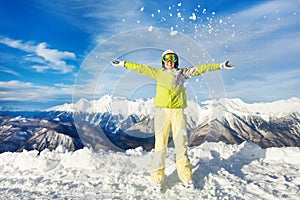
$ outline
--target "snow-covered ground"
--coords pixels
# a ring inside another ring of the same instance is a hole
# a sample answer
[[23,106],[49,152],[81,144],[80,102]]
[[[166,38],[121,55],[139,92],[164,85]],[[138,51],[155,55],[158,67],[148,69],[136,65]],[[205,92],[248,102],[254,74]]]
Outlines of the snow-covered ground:
[[180,183],[176,171],[174,161],[174,149],[168,148],[166,176],[162,193],[158,193],[151,190],[150,171],[151,158],[154,152],[147,152],[140,148],[129,150],[124,153],[108,152],[102,151],[94,152],[86,148],[72,152],[68,152],[60,145],[55,151],[43,150],[39,156],[37,151],[24,151],[20,153],[0,153],[0,199],[125,199],[247,199],[297,199],[300,195],[300,148],[294,147],[275,148],[263,149],[251,143],[245,142],[240,145],[228,145],[221,143],[204,143],[200,146],[189,148],[189,154],[193,168],[196,190],[185,189]]

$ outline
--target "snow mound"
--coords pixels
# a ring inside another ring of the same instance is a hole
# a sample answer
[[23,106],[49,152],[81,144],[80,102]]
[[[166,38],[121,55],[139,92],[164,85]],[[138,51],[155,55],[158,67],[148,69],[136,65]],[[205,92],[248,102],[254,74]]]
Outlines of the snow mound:
[[299,176],[300,164],[300,148],[295,147],[263,149],[256,145],[248,142],[237,145],[227,145],[223,143],[210,143],[206,142],[199,146],[190,148],[189,153],[194,175],[196,190],[187,190],[182,186],[176,173],[174,151],[173,147],[168,149],[167,158],[166,175],[162,193],[156,193],[150,187],[151,183],[150,176],[151,158],[155,152],[146,152],[140,147],[122,153],[100,151],[96,152],[86,148],[72,152],[66,151],[61,145],[55,151],[44,150],[38,155],[38,151],[24,151],[20,153],[0,153],[0,194],[3,199],[51,199],[55,198],[62,199],[255,199],[297,199],[300,194],[300,180]]
[[300,165],[300,157],[295,155],[300,155],[300,148],[293,148],[289,147],[279,148],[273,147],[266,150],[266,156],[265,160],[269,162],[278,162],[285,163],[296,164]]

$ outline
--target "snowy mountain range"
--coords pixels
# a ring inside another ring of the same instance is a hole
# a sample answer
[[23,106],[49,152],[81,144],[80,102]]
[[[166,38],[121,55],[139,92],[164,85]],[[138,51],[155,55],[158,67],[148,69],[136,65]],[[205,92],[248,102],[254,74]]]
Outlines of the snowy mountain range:
[[[85,145],[98,149],[122,151],[140,146],[147,150],[152,150],[154,142],[153,118],[154,114],[153,99],[139,99],[132,101],[125,98],[106,95],[98,100],[89,101],[85,99],[81,99],[73,104],[66,104],[50,108],[41,112],[12,112],[4,111],[0,112],[0,137],[1,147],[0,152],[7,151],[19,151],[23,149],[33,149],[54,148],[60,144],[64,144],[70,150],[81,148]],[[300,98],[294,98],[266,103],[260,103],[248,104],[238,99],[225,99],[204,101],[200,103],[189,101],[186,110],[190,146],[200,145],[205,141],[222,141],[229,144],[239,144],[245,141],[250,141],[264,148],[270,147],[287,146],[299,146],[300,142]],[[170,146],[172,146],[172,138],[170,138]]]

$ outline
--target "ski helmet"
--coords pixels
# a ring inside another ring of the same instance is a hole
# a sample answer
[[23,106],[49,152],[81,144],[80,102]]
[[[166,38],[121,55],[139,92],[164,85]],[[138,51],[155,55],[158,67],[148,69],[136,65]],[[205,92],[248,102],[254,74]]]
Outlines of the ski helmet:
[[164,55],[169,54],[173,54],[177,56],[177,61],[175,63],[174,68],[178,69],[179,61],[178,56],[173,50],[167,49],[169,50],[165,50],[162,54],[161,59],[162,57],[162,67],[165,68],[165,62],[164,64],[163,59]]

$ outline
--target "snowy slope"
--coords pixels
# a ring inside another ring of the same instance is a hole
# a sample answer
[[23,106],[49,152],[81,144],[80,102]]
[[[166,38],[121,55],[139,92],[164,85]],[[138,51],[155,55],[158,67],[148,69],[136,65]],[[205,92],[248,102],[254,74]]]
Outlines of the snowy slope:
[[55,151],[43,150],[39,156],[37,151],[24,151],[20,153],[0,153],[0,193],[1,199],[181,199],[267,199],[297,199],[300,195],[300,180],[299,176],[300,166],[300,148],[295,147],[263,149],[254,144],[245,142],[239,145],[228,145],[221,143],[204,143],[200,146],[190,148],[189,153],[194,174],[196,190],[188,190],[182,187],[176,173],[174,159],[174,148],[168,148],[166,176],[162,193],[156,193],[151,190],[150,171],[151,158],[153,151],[147,152],[140,148],[129,150],[123,153],[107,152],[102,151],[94,152],[86,148],[72,152],[68,152],[60,145]]

